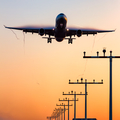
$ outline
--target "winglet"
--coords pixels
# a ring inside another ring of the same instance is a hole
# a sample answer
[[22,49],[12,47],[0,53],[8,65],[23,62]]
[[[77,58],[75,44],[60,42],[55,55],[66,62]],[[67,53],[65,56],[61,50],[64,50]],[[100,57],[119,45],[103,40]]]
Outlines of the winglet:
[[4,27],[6,28],[5,24]]
[[111,31],[114,32],[117,30],[115,29],[113,30]]

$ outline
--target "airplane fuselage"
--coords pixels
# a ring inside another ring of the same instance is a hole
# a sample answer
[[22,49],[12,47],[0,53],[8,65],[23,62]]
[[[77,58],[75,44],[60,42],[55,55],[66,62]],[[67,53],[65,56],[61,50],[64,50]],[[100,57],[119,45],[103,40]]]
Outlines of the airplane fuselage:
[[66,31],[67,17],[62,13],[60,13],[56,18],[55,32],[55,37],[58,42],[64,41],[63,40],[66,36]]

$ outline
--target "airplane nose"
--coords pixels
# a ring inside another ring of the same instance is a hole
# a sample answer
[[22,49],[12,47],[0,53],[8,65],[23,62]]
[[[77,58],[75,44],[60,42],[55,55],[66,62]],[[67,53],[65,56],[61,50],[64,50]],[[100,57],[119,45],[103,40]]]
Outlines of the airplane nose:
[[56,38],[56,41],[61,42],[63,41],[63,38]]
[[63,27],[63,23],[60,23],[60,27],[62,28]]

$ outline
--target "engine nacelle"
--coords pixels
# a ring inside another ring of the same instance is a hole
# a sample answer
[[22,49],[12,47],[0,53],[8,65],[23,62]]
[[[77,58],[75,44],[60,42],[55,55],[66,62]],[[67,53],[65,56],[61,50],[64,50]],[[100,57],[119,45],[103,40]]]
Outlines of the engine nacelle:
[[45,31],[42,27],[39,31],[39,35],[43,36],[45,33]]
[[77,30],[77,36],[79,37],[83,35],[81,34],[83,34],[81,30]]

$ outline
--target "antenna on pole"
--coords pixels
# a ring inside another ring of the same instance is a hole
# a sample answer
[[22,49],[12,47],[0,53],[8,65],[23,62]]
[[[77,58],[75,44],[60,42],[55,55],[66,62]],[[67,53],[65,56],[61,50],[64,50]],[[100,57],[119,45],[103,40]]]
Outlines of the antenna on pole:
[[110,85],[109,90],[110,88],[109,93],[109,120],[112,120],[112,59],[115,58],[120,58],[120,56],[112,56],[112,51],[110,51],[110,56],[106,56],[105,54],[106,52],[106,48],[103,48],[103,52],[102,50],[103,54],[103,56],[99,56],[97,52],[97,56],[86,56],[85,54],[86,52],[85,51],[83,52],[84,54],[83,58],[109,58],[110,62]]
[[[85,120],[87,120],[87,84],[103,84],[103,80],[100,81],[102,82],[95,82],[95,80],[92,81],[94,82],[87,82],[87,80],[86,78],[84,83],[83,80],[83,78],[81,78],[81,82],[80,83],[78,79],[77,82],[71,82],[69,79],[69,84],[85,84]],[[80,94],[81,94],[81,93],[80,92]]]
[[[69,103],[70,101],[74,101],[74,98],[73,100],[69,100],[69,97],[67,100],[67,96],[66,98],[62,100],[60,98],[59,101],[68,101],[68,120],[69,120],[69,105],[70,107]],[[78,100],[79,99],[75,100],[78,101]]]
[[[79,94],[80,93],[77,94],[75,90],[73,94],[73,92],[72,90],[70,94],[70,92],[67,94],[65,94],[63,91],[63,95],[70,95],[74,95],[74,101],[73,99],[74,103],[74,120],[76,120],[76,101],[79,101],[77,100],[79,99],[76,100],[76,95],[86,95],[81,93]],[[70,80],[69,81],[70,83]]]

